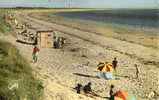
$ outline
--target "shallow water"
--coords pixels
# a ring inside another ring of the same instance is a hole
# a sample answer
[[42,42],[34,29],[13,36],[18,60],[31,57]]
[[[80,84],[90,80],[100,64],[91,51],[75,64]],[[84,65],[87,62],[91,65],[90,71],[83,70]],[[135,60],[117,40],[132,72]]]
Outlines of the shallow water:
[[106,10],[86,11],[68,12],[54,13],[57,15],[64,17],[86,21],[90,21],[98,23],[103,23],[114,24],[126,26],[138,28],[145,29],[143,28],[151,29],[155,29],[159,28],[159,18],[158,13],[159,15],[158,9],[151,9],[149,10]]

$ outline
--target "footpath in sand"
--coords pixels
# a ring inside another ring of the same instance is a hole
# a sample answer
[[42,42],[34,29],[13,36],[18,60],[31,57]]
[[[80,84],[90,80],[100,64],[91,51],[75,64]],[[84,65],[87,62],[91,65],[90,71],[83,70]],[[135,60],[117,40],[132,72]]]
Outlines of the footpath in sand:
[[[40,48],[40,54],[39,59],[37,63],[32,63],[32,52],[33,46],[17,43],[15,38],[11,36],[1,36],[1,39],[6,40],[12,43],[17,46],[20,51],[28,60],[32,64],[35,75],[42,80],[43,80],[45,92],[44,100],[81,100],[79,99],[87,100],[105,100],[105,98],[95,97],[87,97],[83,95],[78,95],[73,89],[78,82],[84,85],[88,83],[88,82],[92,82],[92,88],[99,88],[102,92],[96,93],[104,97],[108,97],[109,89],[110,85],[114,84],[117,89],[128,89],[133,91],[140,98],[142,98],[138,100],[146,100],[145,95],[151,91],[155,91],[158,92],[159,86],[159,75],[157,65],[158,55],[156,54],[157,50],[139,45],[130,43],[123,41],[101,36],[99,35],[75,29],[60,25],[43,21],[31,18],[26,15],[17,15],[18,19],[23,22],[28,22],[32,27],[31,31],[35,32],[37,30],[44,30],[51,29],[55,31],[58,36],[62,36],[66,38],[67,42],[66,46],[62,49],[44,48]],[[114,57],[117,57],[119,62],[118,68],[117,79],[115,80],[102,80],[97,77],[99,73],[97,70],[96,65],[99,61],[107,61],[111,62]],[[137,80],[135,75],[136,71],[134,65],[136,63],[139,67],[139,79]],[[156,63],[150,63],[154,61]]]

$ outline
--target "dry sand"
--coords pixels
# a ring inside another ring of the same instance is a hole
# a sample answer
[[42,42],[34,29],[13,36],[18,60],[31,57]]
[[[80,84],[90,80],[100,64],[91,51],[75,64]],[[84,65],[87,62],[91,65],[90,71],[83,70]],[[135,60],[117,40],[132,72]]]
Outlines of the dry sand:
[[[51,29],[55,31],[59,36],[63,36],[67,39],[67,43],[63,49],[41,48],[40,53],[40,57],[38,63],[32,63],[32,59],[31,55],[32,50],[32,46],[23,44],[17,43],[15,38],[7,36],[1,36],[1,40],[2,39],[9,41],[18,47],[21,52],[30,62],[32,64],[35,75],[43,81],[45,90],[45,94],[44,99],[47,100],[81,100],[79,99],[86,100],[105,100],[104,97],[108,97],[109,88],[111,84],[114,84],[117,90],[123,89],[127,89],[133,91],[137,96],[139,100],[159,100],[159,98],[155,98],[147,99],[146,96],[148,94],[152,91],[154,91],[159,94],[159,69],[156,67],[159,67],[159,63],[158,49],[147,46],[145,46],[135,43],[129,42],[99,34],[95,34],[92,32],[84,31],[81,29],[79,29],[65,25],[54,23],[50,20],[49,22],[33,18],[27,15],[29,12],[17,13],[17,16],[20,21],[29,23],[32,27],[31,31]],[[117,79],[113,80],[104,80],[97,78],[99,73],[96,68],[97,62],[102,61],[107,61],[112,62],[113,57],[117,57],[119,62],[118,68],[118,72],[116,76]],[[100,89],[102,91],[97,93],[102,97],[88,97],[80,94],[76,94],[76,93],[73,89],[78,82],[84,85],[88,83],[88,82],[92,82],[92,87]],[[135,75],[136,71],[134,65],[137,64],[139,68],[139,79],[136,79]]]

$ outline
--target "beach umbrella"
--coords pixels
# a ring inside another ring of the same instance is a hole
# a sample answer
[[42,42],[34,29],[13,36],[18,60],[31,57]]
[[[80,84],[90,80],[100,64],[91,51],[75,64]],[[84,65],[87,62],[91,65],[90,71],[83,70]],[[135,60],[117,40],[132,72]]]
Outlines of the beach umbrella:
[[97,65],[99,71],[104,72],[112,72],[113,70],[112,64],[111,64],[107,62],[99,62]]
[[14,20],[15,25],[19,25],[17,24],[19,23],[17,19],[14,19]]
[[121,91],[116,92],[115,97],[114,95],[114,100],[137,100],[133,94],[132,93],[132,92],[125,90]]

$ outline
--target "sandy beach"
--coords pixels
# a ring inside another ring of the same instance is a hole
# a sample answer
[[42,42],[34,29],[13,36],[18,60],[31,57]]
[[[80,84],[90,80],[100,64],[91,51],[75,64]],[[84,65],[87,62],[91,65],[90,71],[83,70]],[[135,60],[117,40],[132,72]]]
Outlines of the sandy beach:
[[[16,38],[9,36],[1,36],[0,40],[1,39],[6,40],[17,46],[20,51],[24,57],[26,57],[31,64],[33,69],[36,76],[43,81],[44,89],[45,89],[44,100],[104,100],[109,97],[109,93],[110,85],[114,84],[117,90],[131,90],[137,96],[138,100],[159,100],[159,62],[158,45],[159,37],[154,35],[146,34],[149,32],[157,32],[155,31],[144,31],[125,29],[120,28],[109,25],[104,26],[90,23],[85,23],[70,19],[63,18],[49,13],[51,12],[76,11],[87,10],[85,9],[65,9],[67,10],[59,9],[54,10],[41,10],[23,11],[23,13],[20,11],[15,11],[17,19],[21,22],[27,22],[31,26],[30,31],[35,32],[38,30],[54,30],[58,36],[62,36],[65,37],[67,42],[63,49],[44,48],[40,48],[40,55],[38,63],[31,63],[32,57],[32,50],[33,46],[21,44],[16,42]],[[118,65],[116,79],[114,80],[103,80],[98,78],[99,72],[97,69],[96,64],[101,61],[105,61],[112,62],[114,57],[117,57],[119,63]],[[91,96],[91,97],[81,94],[77,94],[74,88],[78,82],[84,85],[88,83],[88,82],[92,82],[92,87],[101,90],[97,93],[100,97]],[[155,98],[147,98],[148,93],[155,91],[156,95]],[[136,79],[136,70],[134,66],[137,63],[139,70],[139,79]],[[89,10],[94,10],[92,9],[86,9]]]

